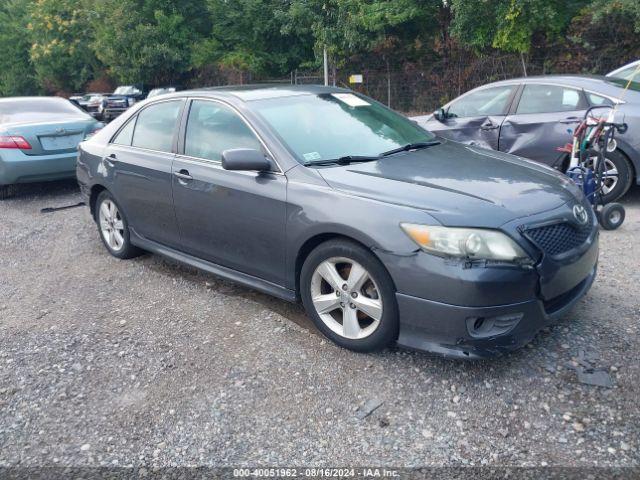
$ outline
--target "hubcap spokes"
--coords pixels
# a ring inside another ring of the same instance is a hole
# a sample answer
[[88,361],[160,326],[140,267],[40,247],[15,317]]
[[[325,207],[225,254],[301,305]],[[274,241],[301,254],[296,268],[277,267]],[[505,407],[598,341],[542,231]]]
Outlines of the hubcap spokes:
[[[605,158],[605,166],[603,174],[603,178],[602,193],[607,194],[614,189],[617,184],[619,174],[617,169],[614,163],[609,159]],[[590,169],[594,169],[596,157],[592,157],[587,165]]]
[[104,200],[100,206],[99,213],[99,222],[102,235],[106,242],[112,250],[117,251],[121,250],[124,245],[124,226],[122,218],[114,202],[110,200]]
[[358,263],[350,259],[337,257],[325,260],[315,269],[311,283],[311,296],[316,311],[324,323],[333,331],[340,336],[351,339],[360,339],[371,335],[377,328],[382,317],[383,307],[378,288],[370,274]]

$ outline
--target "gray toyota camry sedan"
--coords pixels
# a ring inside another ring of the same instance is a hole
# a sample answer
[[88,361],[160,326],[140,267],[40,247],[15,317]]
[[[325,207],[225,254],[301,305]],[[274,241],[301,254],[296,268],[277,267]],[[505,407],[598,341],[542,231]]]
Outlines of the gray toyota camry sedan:
[[301,300],[318,329],[338,345],[358,351],[371,351],[392,344],[463,358],[479,358],[511,350],[528,342],[542,327],[559,319],[587,292],[595,278],[598,255],[598,224],[587,201],[571,181],[553,169],[521,158],[439,138],[373,100],[349,90],[317,86],[256,86],[187,91],[161,96],[135,106],[80,146],[77,175],[104,246],[115,257],[126,259],[148,250],[292,302]]

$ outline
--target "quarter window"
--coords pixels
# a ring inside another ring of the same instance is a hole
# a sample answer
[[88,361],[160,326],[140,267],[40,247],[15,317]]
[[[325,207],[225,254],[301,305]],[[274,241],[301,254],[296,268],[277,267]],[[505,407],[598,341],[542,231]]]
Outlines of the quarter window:
[[516,87],[513,85],[502,86],[482,89],[468,94],[453,103],[448,109],[447,114],[450,117],[473,117],[495,115],[502,115],[506,113],[512,93]]
[[571,111],[579,110],[583,108],[581,95],[579,91],[575,89],[566,87],[550,85],[538,85],[530,84],[525,86],[516,113],[520,114],[545,113]]
[[166,152],[171,152],[172,141],[181,104],[181,101],[171,101],[169,102],[164,102],[149,106],[141,111],[138,116],[133,137],[132,146],[137,147]]
[[222,152],[229,149],[245,148],[258,150],[262,149],[260,142],[247,125],[236,113],[229,108],[216,102],[198,100],[194,100],[191,106],[187,124],[185,142],[185,155],[217,161],[221,161]]
[[120,131],[112,141],[113,144],[131,146],[132,142],[133,135],[136,122],[136,117],[134,117],[128,121],[128,122]]
[[587,96],[590,104],[592,106],[611,106],[614,104],[613,103],[610,99],[593,93],[587,92]]

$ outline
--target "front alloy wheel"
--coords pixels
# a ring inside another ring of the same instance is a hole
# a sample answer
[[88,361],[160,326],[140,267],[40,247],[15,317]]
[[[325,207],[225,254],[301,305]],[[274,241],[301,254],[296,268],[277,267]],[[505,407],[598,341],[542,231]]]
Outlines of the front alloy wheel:
[[351,350],[367,352],[383,348],[398,338],[398,310],[393,281],[383,264],[367,248],[346,239],[334,239],[321,244],[312,251],[305,260],[300,273],[300,294],[306,310],[316,326],[323,334],[340,346]]
[[348,339],[359,339],[367,337],[376,330],[382,317],[383,305],[377,286],[368,271],[358,263],[346,258],[333,257],[324,261],[315,269],[311,283],[311,293],[313,304],[317,313],[326,326],[339,335]]

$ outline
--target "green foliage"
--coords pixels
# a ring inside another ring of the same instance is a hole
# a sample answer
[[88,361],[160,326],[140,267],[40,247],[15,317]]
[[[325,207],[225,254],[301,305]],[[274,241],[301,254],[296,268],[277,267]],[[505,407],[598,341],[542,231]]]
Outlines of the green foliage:
[[[95,16],[92,20],[93,30],[95,37],[91,44],[99,60],[106,66],[108,74],[121,83],[150,83],[154,85],[175,83],[188,71],[191,63],[191,47],[198,33],[189,19],[185,18],[171,3],[155,0],[105,0],[95,5]],[[182,6],[189,12],[189,6],[199,2],[190,2],[184,1]]]
[[[617,63],[618,57],[628,60],[640,50],[640,0],[186,0],[0,0],[0,95],[29,94],[39,92],[80,91],[91,81],[145,84],[149,86],[189,83],[193,78],[218,81],[227,78],[254,78],[283,77],[296,68],[315,68],[321,66],[322,52],[326,48],[334,65],[370,59],[389,68],[389,63],[424,64],[449,56],[451,52],[475,50],[479,55],[497,50],[538,56],[540,65],[564,65],[566,71],[599,70]],[[591,53],[605,52],[607,58],[590,61]]]
[[247,71],[258,74],[279,76],[287,74],[310,56],[309,38],[301,38],[299,32],[287,31],[283,24],[287,17],[287,4],[281,0],[236,0],[232,2],[225,0],[208,0],[207,4],[212,26],[208,35],[200,40],[194,50],[194,65],[201,67],[207,65],[216,64],[224,68]]
[[35,80],[35,73],[29,57],[29,53],[31,46],[28,36],[27,25],[28,21],[27,8],[28,0],[8,0],[0,5],[0,96],[27,95],[37,93],[38,89]]
[[66,90],[77,91],[91,78],[95,59],[92,51],[89,46],[90,36],[90,31],[87,27],[88,23],[88,12],[78,0],[34,0],[29,7],[29,14],[30,20],[27,26],[31,42],[30,57],[35,69],[38,81],[49,90]]
[[550,0],[482,0],[478,1],[452,0],[452,7],[454,18],[451,28],[453,35],[461,42],[480,50],[490,47],[513,52],[526,53],[531,49],[534,35],[539,34],[548,39],[561,35],[568,25],[572,17],[589,2],[585,0],[568,0],[564,1]]

